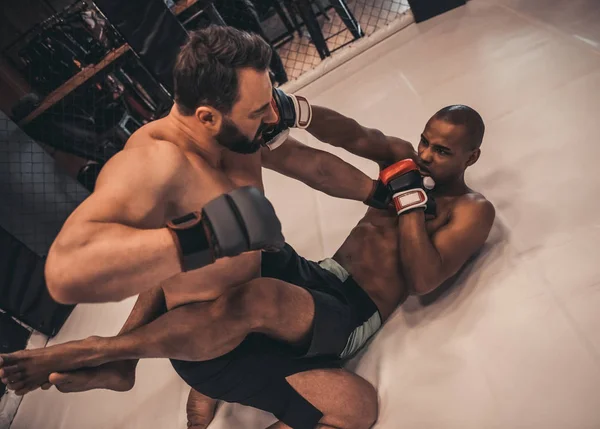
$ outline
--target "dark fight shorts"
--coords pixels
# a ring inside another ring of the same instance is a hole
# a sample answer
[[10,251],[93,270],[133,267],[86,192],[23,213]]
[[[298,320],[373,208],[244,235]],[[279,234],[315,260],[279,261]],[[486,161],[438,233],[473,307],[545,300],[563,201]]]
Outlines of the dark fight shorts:
[[314,299],[315,309],[311,341],[305,356],[320,356],[327,355],[346,359],[352,357],[378,330],[382,324],[381,316],[376,306],[367,293],[360,287],[343,267],[334,260],[329,258],[318,263],[307,260],[298,255],[292,247],[287,244],[280,252],[262,252],[262,277],[272,277],[302,287],[310,293]]
[[315,314],[310,344],[307,351],[300,356],[297,350],[286,344],[260,334],[251,334],[232,352],[210,361],[194,362],[171,360],[174,369],[185,382],[199,392],[214,399],[246,405],[269,412],[294,429],[313,429],[324,415],[297,392],[286,382],[287,376],[315,369],[342,368],[342,358],[348,358],[362,347],[381,325],[381,318],[377,308],[370,298],[356,283],[344,268],[332,259],[327,259],[318,263],[301,258],[288,244],[279,252],[262,252],[262,277],[276,278],[304,288],[312,295],[315,305]]
[[293,429],[314,429],[324,415],[291,387],[286,380],[287,376],[314,369],[341,368],[341,360],[324,357],[299,358],[289,346],[260,334],[250,334],[238,347],[229,353],[213,360],[200,362],[192,362],[171,360],[174,369],[185,382],[199,392],[211,398],[246,405],[271,413]]

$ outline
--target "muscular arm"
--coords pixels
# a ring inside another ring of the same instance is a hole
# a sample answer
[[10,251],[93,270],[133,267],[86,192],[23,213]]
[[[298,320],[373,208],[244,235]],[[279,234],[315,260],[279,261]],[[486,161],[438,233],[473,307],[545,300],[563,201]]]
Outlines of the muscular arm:
[[45,274],[49,291],[57,301],[67,303],[117,301],[152,288],[181,271],[175,244],[168,230],[160,227],[168,206],[169,194],[176,186],[176,174],[182,163],[174,149],[161,149],[150,152],[145,148],[126,150],[113,157],[105,166],[98,180],[95,192],[75,210],[66,222],[52,246],[47,259]]
[[368,197],[374,182],[366,175],[358,169],[329,152],[319,150],[305,145],[290,137],[286,142],[274,150],[263,149],[262,160],[263,166],[300,181],[315,189],[335,197],[363,201]]
[[483,246],[491,228],[495,215],[494,207],[487,201],[481,198],[475,200],[471,199],[457,203],[449,223],[438,231],[430,240],[425,227],[425,216],[423,210],[417,210],[401,215],[398,220],[400,261],[405,275],[415,294],[420,295],[426,294],[432,291],[457,272],[477,250]]
[[325,107],[313,106],[313,118],[307,131],[321,141],[346,150],[358,156],[375,161],[381,166],[395,162],[402,159],[412,158],[416,156],[413,146],[409,143],[399,138],[386,136],[380,131],[362,126],[355,120]]

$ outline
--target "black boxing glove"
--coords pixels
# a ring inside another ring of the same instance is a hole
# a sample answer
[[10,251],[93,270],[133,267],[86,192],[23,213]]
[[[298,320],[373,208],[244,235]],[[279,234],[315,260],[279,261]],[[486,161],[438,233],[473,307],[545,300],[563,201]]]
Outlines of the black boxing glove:
[[262,134],[264,144],[272,150],[282,144],[289,134],[290,128],[299,128],[304,129],[308,127],[312,119],[312,107],[305,97],[287,94],[279,88],[273,88],[272,106],[278,117],[277,122],[266,129]]
[[406,159],[396,163],[380,172],[380,179],[389,189],[398,215],[419,208],[430,211],[435,208],[435,203],[430,204],[428,210],[428,203],[430,199],[426,190],[432,190],[435,184],[432,178],[428,177],[423,178],[420,173],[414,161],[410,159]]
[[203,267],[222,257],[232,257],[248,251],[259,250],[277,250],[283,247],[285,241],[281,229],[281,225],[272,205],[262,194],[259,190],[253,187],[241,187],[214,199],[205,205],[201,212],[194,212],[168,222],[167,226],[172,233],[178,249],[183,272]]
[[430,217],[431,218],[436,217],[437,213],[437,205],[435,200],[433,196],[427,190],[428,200],[425,209],[425,213],[426,217]]
[[392,196],[389,187],[380,180],[373,180],[373,186],[371,192],[367,198],[362,202],[371,207],[379,209],[387,209],[391,201]]

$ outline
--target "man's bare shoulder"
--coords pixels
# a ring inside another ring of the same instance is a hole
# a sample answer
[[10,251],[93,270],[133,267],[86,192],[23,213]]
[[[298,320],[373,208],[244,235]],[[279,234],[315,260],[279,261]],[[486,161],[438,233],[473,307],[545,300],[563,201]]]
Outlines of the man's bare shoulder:
[[125,180],[135,184],[139,181],[150,183],[160,183],[169,187],[184,170],[188,164],[188,160],[184,153],[174,144],[168,141],[146,138],[142,134],[131,139],[123,149],[109,160],[100,173],[96,186],[98,188],[106,184]]
[[482,194],[473,190],[469,190],[466,194],[462,195],[456,199],[453,209],[454,214],[459,213],[463,218],[467,216],[478,223],[483,227],[489,227],[490,229],[495,217],[495,209],[492,203]]

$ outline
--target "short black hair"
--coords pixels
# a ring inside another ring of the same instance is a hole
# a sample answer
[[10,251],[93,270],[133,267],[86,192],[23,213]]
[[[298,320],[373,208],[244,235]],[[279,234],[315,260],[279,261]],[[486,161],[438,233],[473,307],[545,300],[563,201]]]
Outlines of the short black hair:
[[179,53],[173,70],[175,101],[180,112],[184,115],[193,115],[198,106],[205,105],[213,107],[224,113],[229,113],[239,96],[238,70],[242,68],[252,68],[258,71],[264,71],[268,69],[272,53],[271,47],[258,35],[249,33],[226,26],[211,26],[191,33],[188,40]]
[[455,125],[461,125],[465,128],[467,136],[467,142],[470,150],[479,148],[482,143],[485,131],[485,126],[481,115],[471,107],[458,104],[445,107],[437,112],[432,119],[442,120]]

